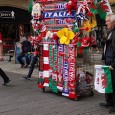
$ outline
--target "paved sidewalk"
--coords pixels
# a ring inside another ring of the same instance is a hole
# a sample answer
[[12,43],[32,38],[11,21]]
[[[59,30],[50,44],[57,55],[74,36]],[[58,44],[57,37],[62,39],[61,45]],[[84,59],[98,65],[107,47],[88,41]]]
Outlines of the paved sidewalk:
[[[15,64],[15,61],[13,56],[12,62],[8,62],[8,56],[6,56],[4,57],[5,61],[0,62],[0,67],[9,72],[17,73],[20,74],[27,75],[29,68],[30,67],[26,68],[20,68],[20,64]],[[85,59],[81,58],[76,60],[79,61],[80,59],[80,63],[84,64],[84,62],[85,64],[86,62],[85,67],[86,72],[87,70],[93,73],[94,69],[94,65],[97,64],[102,64],[101,58],[102,52],[98,53],[93,52],[88,54],[91,55],[87,57],[88,59],[88,60],[84,58]],[[32,75],[34,77],[38,77],[38,68],[36,65]],[[77,64],[78,66],[78,61]]]
[[[7,57],[5,57],[5,61],[1,62],[0,63],[0,67],[4,69],[5,70],[7,75],[10,77],[11,81],[8,85],[9,86],[4,86],[0,85],[0,111],[0,115],[109,115],[107,111],[109,111],[107,109],[99,107],[99,103],[104,101],[104,95],[102,94],[100,94],[94,91],[94,96],[92,97],[89,96],[81,98],[82,99],[78,101],[74,101],[63,96],[60,96],[56,94],[51,92],[47,92],[43,93],[41,89],[37,88],[37,83],[38,77],[37,79],[38,73],[38,68],[36,67],[34,71],[31,80],[26,81],[21,79],[22,76],[27,74],[28,70],[28,68],[25,68],[21,69],[19,64],[15,64],[14,61],[10,62],[7,61]],[[100,56],[99,54],[95,55],[96,59],[98,59],[98,61],[97,61],[99,64]],[[0,84],[3,82],[1,76],[0,78]]]
[[[43,93],[41,89],[37,88],[37,78],[33,77],[31,81],[30,80],[28,81],[22,80],[21,77],[23,75],[6,72],[6,74],[10,77],[11,81],[8,85],[9,86],[4,86],[0,85],[0,115],[109,115],[107,111],[109,110],[104,108],[99,107],[99,103],[104,101],[104,95],[94,92],[94,96],[92,97],[88,96],[86,97],[82,97],[79,101],[75,101],[67,98],[67,97],[57,95],[57,94],[51,92],[47,92]],[[0,84],[2,84],[2,80],[0,76]]]
[[[27,68],[19,68],[21,67],[20,64],[15,64],[15,60],[13,58],[11,62],[8,61],[8,56],[6,56],[4,57],[5,61],[1,61],[0,63],[0,67],[4,70],[8,72],[11,72],[19,74],[27,75],[28,71],[29,71],[29,67]],[[34,77],[38,77],[38,66],[36,65],[35,64],[35,68],[32,75]]]

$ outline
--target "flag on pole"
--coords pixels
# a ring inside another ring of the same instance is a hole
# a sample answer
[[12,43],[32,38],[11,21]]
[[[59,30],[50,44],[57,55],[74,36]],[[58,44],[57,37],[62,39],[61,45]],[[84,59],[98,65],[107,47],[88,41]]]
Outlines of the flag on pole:
[[99,92],[100,93],[112,93],[113,91],[112,86],[111,73],[111,69],[110,71],[109,66],[97,65],[95,65],[95,81],[94,82],[95,90]]
[[32,12],[33,0],[29,0],[28,4],[29,2],[28,7],[28,12]]

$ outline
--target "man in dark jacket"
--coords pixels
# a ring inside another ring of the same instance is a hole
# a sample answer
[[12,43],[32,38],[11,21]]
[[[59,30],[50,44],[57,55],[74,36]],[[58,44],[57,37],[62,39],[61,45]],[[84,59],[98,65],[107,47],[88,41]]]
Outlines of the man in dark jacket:
[[107,107],[109,107],[109,113],[111,113],[115,112],[115,15],[111,14],[112,15],[108,15],[106,18],[106,20],[107,28],[111,30],[110,31],[108,35],[108,36],[104,49],[104,55],[105,61],[105,65],[108,65],[110,70],[111,70],[112,85],[113,89],[113,93],[106,93],[105,95],[105,99],[106,103],[100,103],[100,106]]
[[23,77],[22,78],[26,80],[30,80],[32,74],[36,63],[37,63],[39,56],[39,45],[35,45],[37,46],[33,48],[33,50],[32,55],[33,53],[30,65],[29,71],[27,75]]
[[[24,37],[21,41],[21,53],[18,55],[17,59],[21,65],[21,68],[26,67],[30,64],[30,61],[28,56],[28,52],[31,52],[32,46],[30,42],[31,41],[29,41],[25,38]],[[25,64],[24,61],[22,59],[24,56],[26,60]]]

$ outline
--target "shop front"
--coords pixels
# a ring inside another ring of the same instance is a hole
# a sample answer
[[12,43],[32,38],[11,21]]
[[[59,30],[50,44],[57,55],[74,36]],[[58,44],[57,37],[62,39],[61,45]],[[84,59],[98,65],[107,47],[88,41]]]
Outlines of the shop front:
[[2,33],[2,37],[4,45],[4,50],[8,50],[13,48],[15,43],[18,41],[19,41],[20,35],[20,27],[22,27],[23,35],[25,35],[27,37],[30,33],[30,26],[31,14],[26,10],[18,8],[7,6],[1,6],[0,9],[0,32]]

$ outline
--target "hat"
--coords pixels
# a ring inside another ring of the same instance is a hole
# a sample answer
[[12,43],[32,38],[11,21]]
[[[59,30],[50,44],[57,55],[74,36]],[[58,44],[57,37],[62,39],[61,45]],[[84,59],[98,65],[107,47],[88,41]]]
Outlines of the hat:
[[86,47],[88,47],[90,43],[90,37],[86,37],[82,38],[82,41],[81,46]]

